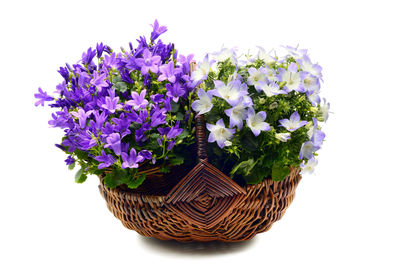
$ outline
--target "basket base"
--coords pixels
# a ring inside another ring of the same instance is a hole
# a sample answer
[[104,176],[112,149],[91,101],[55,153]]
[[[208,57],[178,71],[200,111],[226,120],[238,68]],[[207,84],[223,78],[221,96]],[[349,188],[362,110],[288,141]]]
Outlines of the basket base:
[[119,219],[126,228],[133,230],[144,236],[150,237],[154,237],[161,240],[175,240],[181,242],[192,242],[196,241],[201,242],[217,241],[228,242],[239,242],[252,239],[256,234],[264,232],[270,229],[273,223],[279,220],[284,214],[286,210],[293,200],[295,195],[295,190],[301,178],[298,168],[292,168],[290,175],[282,181],[275,182],[270,179],[266,179],[262,183],[254,185],[246,185],[244,189],[246,193],[221,221],[211,228],[205,228],[185,219],[174,211],[174,204],[166,202],[166,195],[155,195],[140,193],[136,191],[130,191],[119,189],[109,189],[101,182],[99,186],[100,192],[106,201],[108,209]]

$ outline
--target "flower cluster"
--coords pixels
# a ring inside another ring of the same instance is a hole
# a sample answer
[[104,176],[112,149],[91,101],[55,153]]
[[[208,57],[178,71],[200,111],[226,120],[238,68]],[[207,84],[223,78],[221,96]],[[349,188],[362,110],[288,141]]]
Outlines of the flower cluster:
[[329,112],[329,104],[324,100],[323,104],[319,95],[322,78],[321,67],[311,62],[306,50],[286,46],[287,54],[283,57],[272,56],[260,47],[256,56],[246,55],[244,60],[236,55],[236,50],[224,48],[219,52],[207,55],[196,71],[191,76],[192,82],[200,87],[197,93],[198,99],[192,103],[192,110],[205,115],[208,132],[208,143],[216,143],[216,147],[211,144],[210,153],[214,164],[227,173],[247,183],[258,183],[264,178],[270,176],[275,180],[281,180],[287,176],[291,167],[301,167],[303,172],[312,172],[316,162],[316,151],[319,150],[325,137],[318,122],[326,122]]
[[76,64],[60,67],[59,72],[64,79],[56,88],[57,97],[50,96],[40,88],[35,97],[37,99],[36,106],[49,102],[49,106],[57,109],[49,123],[52,127],[62,128],[65,134],[61,143],[56,145],[68,154],[66,164],[73,168],[77,161],[81,167],[76,176],[76,182],[83,182],[89,174],[97,174],[106,173],[105,182],[110,188],[126,183],[131,189],[139,186],[145,177],[138,174],[138,165],[149,164],[160,164],[163,171],[168,171],[168,166],[183,164],[187,147],[195,142],[191,125],[193,114],[190,108],[195,85],[190,79],[190,64],[194,55],[185,56],[179,55],[173,44],[165,44],[157,38],[168,29],[155,20],[149,43],[145,37],[139,37],[136,49],[130,42],[129,49],[116,53],[108,46],[100,43],[94,48],[90,48],[82,54],[82,58]]

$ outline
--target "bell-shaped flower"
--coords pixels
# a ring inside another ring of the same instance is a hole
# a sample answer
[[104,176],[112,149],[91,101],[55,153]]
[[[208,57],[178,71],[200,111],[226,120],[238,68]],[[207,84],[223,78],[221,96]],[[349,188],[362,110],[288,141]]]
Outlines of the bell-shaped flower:
[[127,168],[139,168],[138,163],[142,162],[144,159],[144,158],[139,152],[139,155],[137,155],[136,150],[133,148],[132,147],[129,154],[128,154],[124,152],[121,153],[121,155],[123,162],[121,167],[124,169]]
[[314,152],[318,150],[318,148],[314,146],[313,142],[312,141],[308,141],[304,143],[303,143],[300,150],[299,159],[304,159],[302,158],[310,159],[314,156]]
[[83,128],[87,127],[86,126],[86,123],[87,119],[93,112],[93,110],[90,110],[86,112],[85,113],[84,109],[80,108],[79,107],[78,112],[73,112],[75,111],[70,112],[71,114],[77,118],[78,118],[80,127]]
[[325,137],[325,133],[318,129],[318,122],[316,118],[313,118],[313,127],[307,132],[310,139],[315,147],[320,148],[322,145],[323,141]]
[[318,163],[318,161],[314,158],[312,158],[308,160],[306,164],[302,163],[301,162],[300,166],[302,170],[301,169],[301,174],[303,174],[307,173],[311,174],[313,173],[315,168]]
[[197,94],[199,99],[194,101],[191,106],[194,111],[198,112],[199,115],[202,114],[209,112],[212,108],[213,107],[212,100],[212,94],[209,92],[206,93],[203,89],[199,89]]
[[259,69],[253,68],[255,67],[251,67],[248,69],[249,75],[249,76],[247,80],[247,84],[252,85],[256,87],[260,85],[260,83],[265,83],[267,79],[266,70],[264,67],[260,67]]
[[106,139],[107,143],[104,147],[106,148],[111,147],[116,155],[121,155],[121,138],[119,133],[111,133]]
[[262,82],[258,84],[260,85],[255,86],[258,91],[263,91],[267,97],[271,97],[275,95],[282,94],[286,94],[288,93],[280,89],[279,85],[274,82],[266,83],[268,82]]
[[141,69],[142,76],[148,74],[149,70],[154,73],[158,73],[159,69],[159,65],[161,60],[161,58],[159,55],[153,56],[152,55],[150,51],[146,48],[143,53],[143,58],[137,58],[135,61],[135,62]]
[[283,119],[279,120],[280,126],[285,127],[288,131],[292,132],[303,126],[307,124],[307,121],[300,121],[300,117],[298,112],[296,110],[295,112],[291,114],[290,119]]
[[214,60],[210,61],[209,58],[208,54],[207,54],[202,62],[197,66],[196,70],[193,71],[191,75],[191,79],[193,83],[193,84],[197,85],[200,82],[206,79],[213,63],[215,62]]
[[235,80],[231,81],[226,84],[224,82],[217,80],[218,81],[214,81],[215,87],[215,89],[208,91],[211,93],[215,96],[222,98],[228,102],[231,106],[235,106],[238,104],[242,97],[248,94],[248,89],[247,85],[243,83],[242,84],[240,80]]
[[289,133],[277,133],[276,132],[275,137],[282,142],[286,142],[290,139],[290,135],[292,134]]
[[284,69],[280,69],[279,76],[279,80],[282,82],[286,82],[285,87],[285,89],[289,92],[294,91],[292,90],[298,91],[302,91],[302,78],[301,73],[297,72],[298,68],[296,63],[293,62],[289,65],[287,70]]
[[147,106],[148,102],[149,101],[145,99],[146,94],[146,90],[142,90],[139,95],[137,92],[133,91],[131,93],[132,100],[127,101],[126,104],[127,105],[133,106],[135,110],[141,109],[145,109]]
[[167,80],[172,83],[175,83],[176,79],[176,77],[175,75],[179,74],[181,71],[180,67],[175,69],[174,63],[175,62],[171,61],[170,62],[159,67],[161,74],[158,78],[158,81],[162,81]]
[[218,146],[222,149],[225,145],[225,142],[233,137],[234,132],[236,131],[233,129],[226,128],[224,124],[223,119],[221,119],[217,121],[216,125],[206,123],[207,128],[210,132],[208,140],[208,142],[212,143],[213,142],[217,142]]
[[114,157],[112,155],[106,154],[104,150],[102,150],[101,155],[94,158],[99,162],[102,162],[98,165],[98,169],[102,169],[110,166],[114,164],[116,161]]
[[269,131],[271,126],[267,123],[265,121],[267,115],[265,111],[261,111],[256,114],[254,109],[251,106],[248,110],[246,122],[248,127],[249,127],[255,136],[258,136],[261,132],[262,131]]
[[243,126],[243,120],[245,120],[247,115],[247,111],[246,108],[252,106],[253,104],[251,98],[248,96],[244,96],[240,102],[235,106],[229,109],[225,110],[225,114],[230,118],[230,128],[237,126],[239,130],[241,130]]
[[317,64],[313,64],[310,59],[305,53],[302,57],[303,58],[298,59],[299,64],[301,67],[303,71],[307,72],[316,77],[320,79],[322,78],[322,68],[321,66]]

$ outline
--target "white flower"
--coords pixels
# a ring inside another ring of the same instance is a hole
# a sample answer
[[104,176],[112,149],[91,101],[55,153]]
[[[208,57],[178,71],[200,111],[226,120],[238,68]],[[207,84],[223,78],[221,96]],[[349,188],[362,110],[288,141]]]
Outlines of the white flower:
[[322,118],[324,122],[326,122],[329,116],[330,104],[326,102],[326,100],[324,97],[324,103],[320,105],[320,107],[318,113]]
[[275,136],[277,139],[283,142],[287,142],[288,139],[289,141],[290,137],[290,133],[276,133]]
[[263,82],[264,83],[260,83],[256,88],[256,89],[261,90],[265,93],[267,97],[269,97],[280,94],[286,94],[286,92],[280,89],[279,85],[273,82],[269,83]]
[[313,64],[310,59],[307,55],[303,55],[301,59],[298,60],[299,63],[303,71],[305,71],[318,78],[322,78],[322,67],[317,64]]
[[266,67],[265,69],[267,78],[270,82],[275,81],[279,80],[277,79],[277,75],[276,71],[272,68],[270,68]]
[[246,108],[252,105],[253,105],[252,99],[248,96],[243,96],[243,97],[239,103],[235,106],[229,109],[225,110],[225,114],[230,118],[230,126],[231,128],[235,126],[237,126],[239,130],[241,130],[243,125],[243,120],[246,118],[247,114]]
[[197,83],[201,81],[206,79],[213,63],[215,62],[213,61],[209,61],[208,54],[207,54],[202,62],[197,66],[196,70],[192,72],[191,79],[194,82],[192,83]]
[[230,129],[226,128],[224,124],[223,119],[221,119],[217,121],[216,125],[214,125],[206,123],[206,127],[210,132],[208,140],[209,143],[214,142],[216,141],[219,147],[222,148],[226,145],[225,142],[230,139],[231,139],[235,131],[234,129]]
[[243,96],[244,96],[248,94],[247,88],[248,89],[246,84],[242,84],[240,80],[234,80],[227,83],[226,85],[224,82],[220,81],[214,81],[215,87],[215,89],[208,91],[215,96],[220,97],[227,101],[231,106],[236,106]]
[[301,174],[303,174],[307,173],[312,174],[314,171],[315,167],[318,163],[318,162],[315,158],[310,158],[306,164],[301,163],[300,166],[302,169]]
[[236,49],[234,48],[228,48],[222,47],[220,51],[212,53],[214,59],[215,58],[218,62],[222,62],[228,59],[230,59],[230,62],[234,64],[238,63],[237,62],[236,53]]
[[296,111],[292,113],[289,119],[283,119],[279,120],[280,124],[280,126],[285,127],[288,131],[292,132],[303,126],[307,124],[307,121],[302,121],[301,122],[299,113]]
[[266,52],[264,48],[260,47],[258,47],[259,49],[258,53],[257,58],[262,60],[267,64],[271,63],[276,61],[276,59],[269,54],[274,50],[272,50],[268,53]]
[[225,147],[226,146],[231,146],[232,144],[232,142],[227,140],[224,142]]
[[191,106],[194,111],[198,112],[199,115],[202,114],[209,112],[213,106],[212,101],[212,97],[210,93],[208,92],[206,93],[203,89],[199,89],[198,92],[198,94],[199,100],[194,101]]
[[261,67],[258,69],[252,67],[248,69],[249,74],[250,74],[247,80],[247,82],[249,85],[253,85],[257,88],[260,84],[261,83],[266,82],[266,77],[267,77],[265,68]]
[[290,64],[287,70],[281,70],[280,77],[280,78],[282,82],[286,82],[285,86],[288,90],[289,92],[293,90],[299,91],[302,80],[299,72],[297,72],[298,69],[296,63],[294,63],[294,62]]
[[254,109],[252,107],[248,109],[248,112],[246,121],[247,125],[252,131],[255,136],[259,135],[261,131],[268,131],[270,130],[270,126],[268,123],[264,122],[267,116],[265,111],[261,111],[256,114]]

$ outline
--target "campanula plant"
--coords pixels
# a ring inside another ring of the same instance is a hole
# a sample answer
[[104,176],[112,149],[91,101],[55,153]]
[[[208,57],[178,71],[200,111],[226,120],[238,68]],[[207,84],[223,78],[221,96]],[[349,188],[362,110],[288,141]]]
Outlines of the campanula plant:
[[196,71],[192,73],[191,78],[192,82],[200,87],[197,92],[197,99],[190,105],[194,111],[205,116],[209,144],[208,149],[209,160],[221,170],[241,184],[256,184],[269,177],[276,181],[284,179],[290,173],[290,167],[302,167],[302,173],[312,172],[317,163],[316,152],[321,148],[325,135],[321,130],[321,126],[328,118],[330,106],[324,98],[321,102],[320,91],[322,79],[322,68],[310,60],[307,50],[286,46],[286,54],[282,57],[272,56],[261,47],[255,56],[247,55],[243,58],[237,56],[235,49],[223,48],[220,52],[207,54],[203,61],[199,63]]
[[139,167],[155,165],[160,166],[162,172],[168,172],[171,166],[187,163],[189,158],[186,154],[190,151],[186,149],[195,142],[193,131],[193,113],[190,107],[193,102],[195,84],[190,80],[189,65],[194,55],[180,56],[172,43],[165,44],[158,37],[167,31],[166,26],[160,26],[156,19],[148,42],[145,37],[139,37],[137,48],[130,43],[128,50],[121,48],[121,52],[116,52],[110,47],[99,42],[95,48],[89,48],[77,63],[60,67],[59,72],[63,79],[56,89],[56,96],[50,96],[40,88],[35,97],[37,99],[36,106],[49,102],[50,107],[57,109],[52,115],[49,126],[64,129],[64,136],[57,146],[67,154],[66,163],[70,169],[77,167],[76,181],[80,183],[85,181],[88,174],[105,175],[104,182],[110,189],[120,185],[126,185],[130,188],[136,188],[144,181],[145,175],[138,172]]

